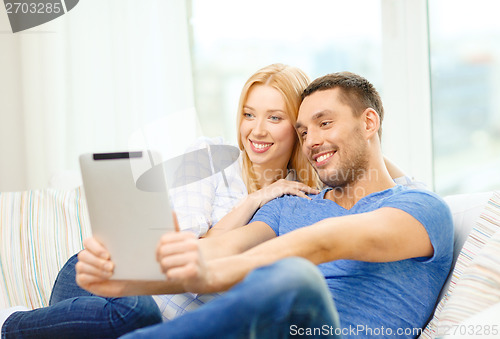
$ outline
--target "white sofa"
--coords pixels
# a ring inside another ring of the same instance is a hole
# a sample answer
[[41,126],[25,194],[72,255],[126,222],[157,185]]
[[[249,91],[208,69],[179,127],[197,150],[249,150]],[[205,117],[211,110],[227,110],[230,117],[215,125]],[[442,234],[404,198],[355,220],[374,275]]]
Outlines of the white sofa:
[[[69,257],[81,249],[83,239],[91,234],[86,207],[80,187],[70,190],[52,189],[5,193],[0,193],[0,308],[16,305],[23,305],[34,308],[47,305],[52,285],[59,270]],[[441,301],[421,338],[427,338],[464,332],[461,323],[472,315],[500,302],[500,245],[498,247],[498,272],[486,272],[494,278],[488,277],[488,292],[466,290],[471,284],[468,272],[476,267],[476,263],[483,255],[485,248],[491,250],[495,232],[500,243],[500,232],[496,232],[500,225],[500,192],[487,192],[481,193],[449,196],[445,198],[452,211],[455,229],[455,259],[456,263],[441,294]],[[466,295],[455,301],[455,290]],[[468,282],[465,293],[460,287],[463,280]],[[486,278],[474,271],[472,275],[480,279]],[[496,291],[493,298],[491,290]],[[473,297],[468,297],[467,292]]]

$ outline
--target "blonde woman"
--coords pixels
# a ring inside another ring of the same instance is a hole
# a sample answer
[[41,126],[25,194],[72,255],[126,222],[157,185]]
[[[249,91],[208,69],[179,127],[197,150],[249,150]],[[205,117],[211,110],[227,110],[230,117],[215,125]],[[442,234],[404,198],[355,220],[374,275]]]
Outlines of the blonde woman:
[[[240,158],[229,168],[224,171],[225,179],[220,172],[212,177],[175,189],[171,192],[174,208],[178,216],[181,229],[189,230],[201,237],[213,236],[237,227],[245,225],[258,208],[270,200],[285,194],[293,194],[307,198],[306,193],[318,193],[319,183],[317,175],[300,150],[294,126],[297,116],[301,94],[310,81],[307,75],[298,68],[279,64],[274,64],[259,70],[249,78],[243,87],[237,111],[238,143],[241,151]],[[192,148],[201,148],[222,144],[222,139],[203,138]]]

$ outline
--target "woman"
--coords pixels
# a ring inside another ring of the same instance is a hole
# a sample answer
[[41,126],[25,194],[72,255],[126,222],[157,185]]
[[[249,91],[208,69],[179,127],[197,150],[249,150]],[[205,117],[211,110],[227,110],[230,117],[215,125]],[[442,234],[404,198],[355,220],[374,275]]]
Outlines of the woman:
[[[294,126],[300,103],[300,95],[309,83],[309,78],[300,69],[280,64],[273,64],[258,71],[249,78],[242,89],[237,113],[238,141],[241,152],[240,158],[229,168],[224,171],[225,181],[220,173],[210,178],[175,189],[170,192],[181,228],[192,231],[201,237],[215,235],[246,224],[257,209],[268,201],[284,194],[294,194],[305,197],[305,193],[317,193],[320,184],[316,174],[300,150]],[[221,144],[223,140],[203,138],[192,148],[203,148]],[[239,201],[239,205],[226,215]],[[188,204],[188,200],[195,201]]]
[[[269,200],[284,194],[293,194],[307,198],[306,193],[317,193],[317,176],[300,151],[294,127],[300,102],[300,95],[309,82],[308,77],[299,69],[279,64],[274,64],[259,70],[246,83],[242,91],[238,111],[238,141],[241,151],[241,159],[225,171],[225,178],[220,174],[175,190],[170,193],[182,228],[191,230],[200,236],[210,237],[246,224],[257,209]],[[155,297],[156,304],[150,296],[115,298],[105,298],[93,295],[77,286],[75,282],[75,265],[77,261],[75,256],[70,258],[57,277],[48,307],[26,312],[4,313],[5,322],[2,327],[2,338],[25,337],[39,338],[43,337],[62,338],[116,337],[133,330],[160,322],[161,316],[158,305],[167,318],[180,314],[208,300],[214,296],[196,296],[191,294]],[[402,173],[392,166],[388,166],[392,177],[400,177]],[[213,140],[205,140],[209,145]]]
[[[305,193],[318,194],[319,181],[316,174],[301,151],[299,145],[294,127],[296,121],[302,91],[307,87],[309,80],[306,74],[297,68],[279,64],[273,64],[258,71],[249,78],[243,87],[239,102],[237,119],[238,133],[238,142],[241,153],[240,157],[234,165],[224,171],[225,180],[220,173],[212,177],[192,183],[170,191],[181,229],[192,231],[200,237],[211,237],[247,224],[257,209],[267,202],[284,194],[293,194],[307,198]],[[218,294],[200,295],[186,293],[178,295],[153,296],[166,320],[171,319],[208,301]],[[203,138],[194,148],[204,148],[220,144],[223,140]]]

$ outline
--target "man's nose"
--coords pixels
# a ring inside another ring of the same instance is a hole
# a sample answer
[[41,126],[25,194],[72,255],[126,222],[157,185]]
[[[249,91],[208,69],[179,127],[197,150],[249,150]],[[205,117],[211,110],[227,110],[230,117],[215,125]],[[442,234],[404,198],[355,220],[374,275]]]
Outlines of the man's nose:
[[319,133],[313,129],[314,130],[308,130],[307,135],[304,141],[304,146],[308,148],[309,149],[313,149],[316,147],[321,145],[322,143],[322,141],[320,133]]

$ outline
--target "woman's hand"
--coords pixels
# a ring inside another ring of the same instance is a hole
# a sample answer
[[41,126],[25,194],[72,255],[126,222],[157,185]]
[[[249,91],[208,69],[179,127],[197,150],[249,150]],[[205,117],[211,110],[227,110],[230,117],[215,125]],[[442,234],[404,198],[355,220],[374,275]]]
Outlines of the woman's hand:
[[110,255],[106,248],[93,237],[83,240],[84,249],[78,255],[78,261],[75,267],[76,271],[76,281],[79,286],[88,291],[97,295],[108,296],[121,296],[124,290],[126,283],[121,281],[108,280],[113,276],[114,264],[111,260]]
[[208,231],[204,238],[218,236],[227,232],[243,226],[247,224],[258,209],[271,200],[286,194],[291,194],[310,199],[305,193],[317,194],[321,192],[302,183],[283,179],[280,179],[272,184],[261,189],[249,195]]
[[157,250],[157,259],[167,280],[176,283],[181,284],[186,291],[201,293],[205,293],[210,291],[207,267],[200,246],[200,240],[191,232],[173,232],[162,235]]
[[317,194],[321,191],[310,187],[302,183],[294,181],[283,179],[279,179],[279,180],[270,185],[263,188],[249,195],[249,198],[254,199],[258,204],[259,209],[266,203],[275,198],[282,196],[286,194],[291,194],[308,199],[312,199],[305,194],[308,193],[313,194]]

